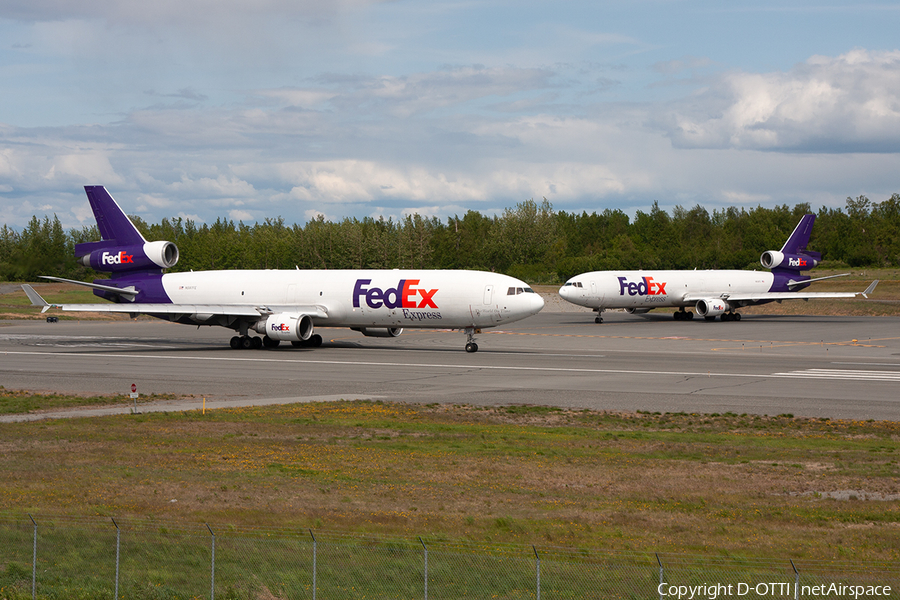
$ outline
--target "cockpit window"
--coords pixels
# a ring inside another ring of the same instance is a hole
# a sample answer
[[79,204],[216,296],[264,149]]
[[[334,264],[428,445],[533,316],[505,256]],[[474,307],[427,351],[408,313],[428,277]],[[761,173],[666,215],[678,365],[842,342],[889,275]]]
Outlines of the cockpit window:
[[507,295],[518,295],[524,293],[534,293],[534,290],[528,287],[523,288],[521,287],[509,287],[508,290]]
[[580,282],[568,282],[564,285],[564,287],[573,286],[571,287],[583,288],[583,284]]

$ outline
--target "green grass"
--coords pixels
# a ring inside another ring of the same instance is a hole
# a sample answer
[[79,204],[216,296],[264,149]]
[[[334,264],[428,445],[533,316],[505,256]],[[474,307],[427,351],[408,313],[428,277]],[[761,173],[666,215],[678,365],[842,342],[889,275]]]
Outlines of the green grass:
[[430,406],[369,402],[341,402],[211,411],[0,424],[0,504],[9,510],[55,514],[172,518],[248,527],[280,525],[388,535],[441,535],[449,539],[591,547],[621,551],[726,552],[745,555],[888,561],[900,558],[895,541],[900,514],[897,501],[833,500],[822,495],[839,490],[857,490],[889,497],[897,492],[899,423],[727,415],[607,413],[510,407]]
[[[421,535],[429,546],[430,587],[437,597],[532,598],[533,544],[541,554],[546,597],[647,597],[658,572],[654,555],[740,557],[721,568],[699,562],[667,565],[667,581],[772,581],[791,558],[800,565],[806,582],[818,583],[808,565],[837,561],[877,568],[897,564],[900,554],[896,541],[900,502],[825,498],[826,493],[845,490],[897,495],[899,423],[737,415],[614,413],[523,406],[493,407],[402,404],[356,401],[111,417],[0,424],[0,545],[0,599],[30,599],[30,513],[39,521],[39,598],[91,598],[112,596],[115,518],[123,528],[120,595],[147,600],[208,596],[210,541],[204,522],[217,532],[217,598],[310,598],[311,593],[311,528],[319,541],[319,597],[374,598],[417,597],[421,592]],[[43,406],[60,400],[22,393]],[[758,559],[781,560],[780,568],[762,566]],[[832,571],[848,582],[861,576]],[[71,403],[96,400],[69,397]]]
[[[109,396],[81,396],[61,394],[39,394],[18,390],[7,390],[0,387],[0,414],[24,414],[53,409],[62,409],[91,406],[126,405],[132,405],[135,401],[129,396],[124,394]],[[151,394],[138,397],[138,403],[143,403],[177,398],[172,394]]]

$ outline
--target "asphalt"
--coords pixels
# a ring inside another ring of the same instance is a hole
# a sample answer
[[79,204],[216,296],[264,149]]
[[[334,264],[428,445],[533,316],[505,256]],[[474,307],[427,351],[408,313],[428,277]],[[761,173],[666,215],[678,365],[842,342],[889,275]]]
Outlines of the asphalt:
[[[541,314],[497,330],[486,330],[477,338],[481,350],[470,355],[464,351],[465,335],[449,331],[407,331],[397,339],[369,338],[345,329],[320,329],[325,342],[321,348],[280,347],[273,350],[231,350],[228,341],[233,332],[219,328],[197,328],[158,321],[0,321],[0,385],[14,389],[96,394],[127,393],[134,383],[140,394],[163,393],[187,396],[181,400],[139,405],[139,410],[198,410],[237,406],[351,399],[482,405],[534,404],[598,410],[757,414],[888,420],[900,420],[900,319],[891,317],[747,316],[740,322],[675,321],[668,315],[631,316],[620,312],[605,313],[603,325],[594,324],[590,311],[556,312],[550,303]],[[71,417],[132,411],[122,406],[7,416],[0,420]]]

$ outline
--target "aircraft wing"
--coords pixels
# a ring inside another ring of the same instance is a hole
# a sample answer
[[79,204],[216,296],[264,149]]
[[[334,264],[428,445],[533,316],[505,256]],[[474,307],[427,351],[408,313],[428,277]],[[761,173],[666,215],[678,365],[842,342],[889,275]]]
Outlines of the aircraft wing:
[[749,302],[756,303],[766,301],[824,299],[853,298],[860,295],[867,298],[869,294],[873,292],[880,280],[876,280],[861,292],[768,292],[737,294],[694,294],[688,295],[683,299],[688,302],[694,302],[705,299],[714,298],[736,302]]
[[283,312],[307,314],[315,318],[327,318],[327,308],[320,305],[260,306],[246,305],[180,304],[146,303],[109,303],[87,304],[48,304],[30,285],[24,284],[23,288],[34,306],[41,306],[43,312],[50,308],[58,308],[64,311],[164,315],[201,315],[207,319],[215,316],[236,317],[263,317],[270,314]]

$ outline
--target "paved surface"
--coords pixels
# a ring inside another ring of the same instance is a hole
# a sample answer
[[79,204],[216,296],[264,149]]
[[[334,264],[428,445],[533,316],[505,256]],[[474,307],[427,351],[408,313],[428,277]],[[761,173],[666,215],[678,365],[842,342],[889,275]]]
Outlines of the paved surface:
[[480,352],[465,354],[463,333],[444,331],[407,331],[397,339],[368,338],[343,329],[319,329],[326,341],[320,349],[230,350],[230,331],[219,328],[197,328],[156,321],[78,322],[0,322],[0,384],[8,388],[93,393],[128,393],[133,382],[141,393],[193,394],[195,398],[153,406],[141,405],[140,411],[199,409],[205,396],[208,407],[358,398],[485,405],[523,403],[597,409],[736,413],[900,420],[900,319],[879,317],[749,316],[738,322],[677,322],[665,314],[637,317],[615,312],[604,314],[604,325],[594,325],[591,312],[549,312],[479,336]]

